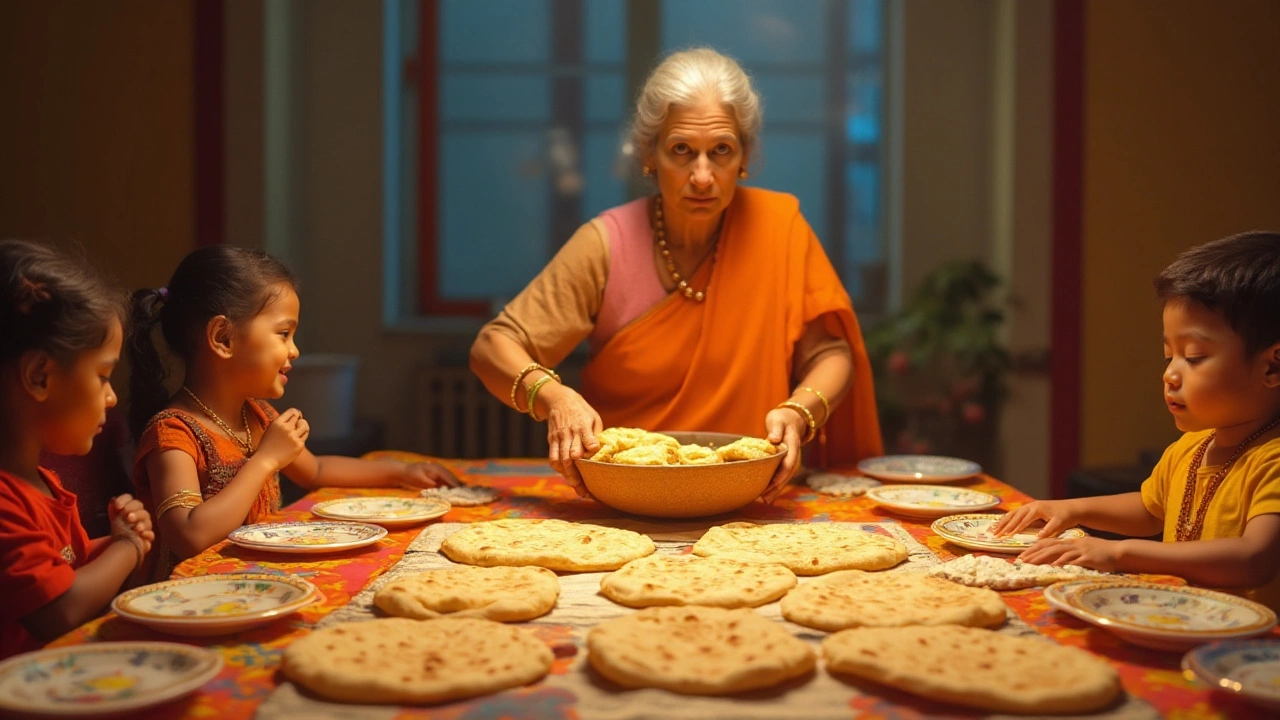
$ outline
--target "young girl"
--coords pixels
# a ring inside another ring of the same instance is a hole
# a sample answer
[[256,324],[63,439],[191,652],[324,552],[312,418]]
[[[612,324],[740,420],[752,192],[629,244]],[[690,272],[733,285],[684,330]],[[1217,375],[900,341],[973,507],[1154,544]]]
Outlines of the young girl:
[[[292,362],[300,354],[294,340],[300,312],[295,278],[284,264],[263,252],[228,246],[215,246],[195,250],[180,263],[166,287],[134,293],[133,324],[128,353],[132,368],[130,422],[139,440],[133,480],[139,495],[152,510],[163,550],[150,574],[152,579],[165,578],[175,562],[195,555],[220,541],[241,524],[257,522],[280,509],[279,471],[308,490],[322,486],[373,487],[457,485],[458,481],[447,469],[432,463],[374,462],[335,456],[315,457],[304,448],[310,427],[296,408],[279,413],[261,399],[282,397]],[[182,360],[183,385],[171,396],[164,383],[167,373],[154,338],[156,324],[169,349]]]
[[0,587],[4,588],[6,610],[0,616],[0,659],[35,648],[89,620],[104,609],[133,570],[141,564],[154,537],[148,512],[128,494],[109,501],[110,535],[90,541],[78,517],[76,496],[65,490],[56,474],[39,466],[40,453],[81,454],[88,452],[116,400],[109,378],[119,358],[125,299],[86,266],[38,244],[13,240],[0,242],[0,415]]

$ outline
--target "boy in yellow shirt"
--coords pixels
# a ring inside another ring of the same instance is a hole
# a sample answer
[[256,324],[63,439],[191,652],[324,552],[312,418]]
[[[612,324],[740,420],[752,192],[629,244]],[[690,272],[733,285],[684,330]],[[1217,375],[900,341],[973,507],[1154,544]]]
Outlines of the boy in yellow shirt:
[[[1006,515],[993,530],[998,534],[1016,533],[1038,519],[1046,522],[1037,542],[1020,556],[1026,563],[1076,564],[1101,570],[1178,575],[1197,585],[1232,589],[1280,611],[1280,372],[1280,233],[1251,232],[1211,242],[1183,253],[1154,280],[1158,297],[1163,301],[1164,399],[1183,437],[1169,447],[1139,492],[1111,496],[1033,502]],[[1060,531],[1078,524],[1107,532],[1141,537],[1163,532],[1163,542],[1134,539],[1112,541],[1089,537],[1072,540],[1056,539]]]

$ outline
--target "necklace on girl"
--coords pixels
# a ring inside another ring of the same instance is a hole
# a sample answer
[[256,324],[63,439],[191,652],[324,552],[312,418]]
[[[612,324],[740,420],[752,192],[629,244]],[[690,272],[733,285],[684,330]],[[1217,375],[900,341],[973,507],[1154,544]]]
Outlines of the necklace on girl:
[[204,403],[185,384],[182,388],[198,407],[217,424],[220,429],[241,447],[246,456],[251,455],[253,451],[251,430],[248,419],[246,406],[242,403],[241,410],[242,421],[244,425],[245,440],[236,433],[210,408]]

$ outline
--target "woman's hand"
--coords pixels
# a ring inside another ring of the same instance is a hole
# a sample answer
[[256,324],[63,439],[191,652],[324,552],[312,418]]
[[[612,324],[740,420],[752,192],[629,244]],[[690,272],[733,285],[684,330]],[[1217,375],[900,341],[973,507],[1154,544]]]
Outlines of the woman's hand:
[[1023,562],[1031,564],[1049,564],[1057,566],[1071,564],[1106,572],[1114,572],[1117,567],[1120,546],[1120,542],[1091,537],[1069,539],[1046,538],[1039,540],[1018,556]]
[[785,444],[786,452],[782,461],[778,467],[761,497],[768,503],[772,503],[786,488],[786,484],[794,474],[799,465],[801,454],[801,441],[808,429],[806,421],[794,410],[787,408],[775,408],[766,415],[765,424],[768,433],[767,440],[774,445]]
[[411,488],[458,487],[463,484],[452,472],[443,466],[432,462],[417,462],[405,465],[401,476],[400,485]]
[[1063,531],[1077,524],[1070,510],[1069,501],[1035,501],[1021,507],[1005,515],[991,528],[992,535],[1005,536],[1018,533],[1035,521],[1044,520],[1047,524],[1037,533],[1039,538],[1054,538]]
[[272,462],[276,472],[291,465],[305,448],[305,442],[309,434],[309,425],[298,409],[290,408],[282,413],[267,426],[254,456]]
[[539,405],[545,404],[548,429],[549,465],[564,477],[580,497],[590,497],[575,463],[579,459],[592,457],[601,447],[597,437],[603,428],[600,416],[579,393],[559,383],[546,383],[541,390],[537,399]]

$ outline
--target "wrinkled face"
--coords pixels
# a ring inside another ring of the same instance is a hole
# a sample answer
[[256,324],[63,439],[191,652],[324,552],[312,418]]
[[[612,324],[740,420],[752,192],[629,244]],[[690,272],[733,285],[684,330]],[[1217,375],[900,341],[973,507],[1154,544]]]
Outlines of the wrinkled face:
[[113,319],[106,341],[101,346],[82,352],[70,363],[52,363],[48,383],[48,395],[42,406],[40,418],[40,438],[43,449],[54,454],[69,455],[83,455],[91,449],[95,436],[100,433],[106,421],[106,410],[116,405],[117,399],[111,384],[110,377],[119,360],[122,342],[122,328],[119,319]]
[[1230,325],[1223,316],[1194,301],[1175,300],[1166,303],[1163,313],[1163,339],[1166,367],[1163,376],[1165,400],[1179,430],[1186,432],[1224,428],[1269,419],[1268,394],[1265,390],[1267,367],[1266,352],[1248,356],[1244,340]]
[[270,302],[252,321],[238,328],[233,348],[232,360],[239,383],[248,397],[263,398],[278,398],[282,396],[292,361],[300,355],[294,340],[299,318],[300,302],[296,291],[288,285],[281,285]]
[[656,140],[656,146],[645,160],[646,165],[655,168],[657,181],[669,227],[682,221],[703,223],[717,219],[731,201],[735,192],[740,170],[744,168],[747,158],[739,133],[738,125],[729,109],[721,103],[708,101],[692,107],[671,107]]

